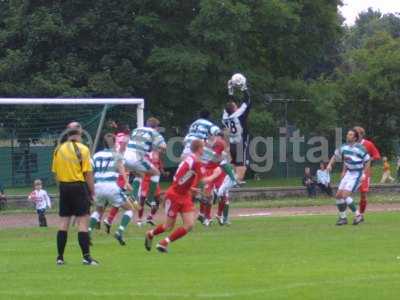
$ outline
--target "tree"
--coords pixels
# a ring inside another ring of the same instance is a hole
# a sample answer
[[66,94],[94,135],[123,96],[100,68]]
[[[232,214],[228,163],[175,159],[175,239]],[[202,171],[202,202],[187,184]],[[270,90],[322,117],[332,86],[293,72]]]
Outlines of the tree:
[[379,32],[365,41],[365,45],[362,49],[357,49],[347,52],[345,58],[345,62],[338,70],[338,87],[342,90],[343,96],[337,104],[341,123],[348,127],[360,124],[365,127],[369,135],[377,141],[385,154],[389,154],[393,153],[393,140],[399,136],[399,131],[400,119],[399,114],[400,100],[399,96],[400,86],[400,40],[392,37],[387,33]]

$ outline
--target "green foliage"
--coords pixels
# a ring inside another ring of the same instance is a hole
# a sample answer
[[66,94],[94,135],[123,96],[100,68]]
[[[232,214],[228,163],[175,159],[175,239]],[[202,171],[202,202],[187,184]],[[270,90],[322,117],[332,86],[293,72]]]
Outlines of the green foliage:
[[[340,25],[337,19],[336,0],[331,2],[303,0],[290,2],[259,0],[224,1],[208,0],[174,1],[112,1],[27,1],[18,0],[14,1],[1,1],[0,44],[0,92],[2,96],[79,97],[111,97],[142,96],[148,100],[149,113],[159,115],[165,125],[181,127],[191,120],[196,111],[207,105],[217,116],[226,100],[226,81],[233,72],[240,71],[248,75],[256,104],[261,106],[263,93],[276,87],[275,80],[280,77],[292,79],[307,77],[316,77],[332,68],[326,63],[334,58],[327,50],[340,39]],[[280,117],[270,115],[263,123],[272,124],[267,119]],[[190,112],[186,107],[190,102]]]
[[309,133],[330,135],[335,127],[352,126],[356,123],[363,124],[387,154],[393,151],[391,139],[398,136],[398,85],[398,40],[400,29],[400,18],[393,14],[384,15],[373,10],[360,14],[355,26],[349,28],[340,26],[342,21],[337,8],[341,1],[309,0],[284,1],[274,0],[198,0],[176,1],[170,0],[128,1],[104,0],[44,1],[2,0],[0,4],[0,95],[4,97],[115,97],[141,96],[147,100],[147,114],[158,115],[166,128],[177,127],[184,133],[185,127],[202,107],[208,107],[218,120],[226,98],[226,80],[235,72],[242,72],[248,77],[255,108],[250,118],[253,134],[272,135],[277,133],[276,127],[283,124],[283,108],[278,106],[264,106],[264,93],[276,93],[289,98],[306,98],[309,102],[290,105],[288,114],[289,123]]

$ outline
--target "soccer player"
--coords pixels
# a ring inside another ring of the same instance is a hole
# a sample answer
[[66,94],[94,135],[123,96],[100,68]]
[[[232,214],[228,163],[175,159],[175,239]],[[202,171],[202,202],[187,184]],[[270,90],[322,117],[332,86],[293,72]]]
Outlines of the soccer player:
[[[139,203],[140,207],[138,211],[138,218],[137,223],[139,227],[143,225],[143,220],[142,220],[144,212],[144,206],[146,202],[148,195],[151,182],[151,177],[147,174],[143,179],[141,183],[140,190],[140,201]],[[147,216],[146,223],[154,226],[155,225],[154,221],[154,217],[159,207],[161,199],[161,188],[159,183],[154,195],[154,201],[151,202],[147,201],[150,206],[151,210],[149,215]],[[160,156],[160,152],[154,151],[149,154],[149,159],[152,164],[159,169],[161,173],[165,174],[162,161]]]
[[105,134],[104,139],[106,148],[96,153],[93,157],[92,161],[94,173],[95,185],[95,199],[96,211],[93,212],[90,218],[89,229],[89,233],[91,234],[93,230],[100,221],[101,216],[103,215],[106,204],[109,203],[115,207],[122,207],[125,211],[119,227],[114,236],[122,246],[126,244],[123,237],[123,233],[133,217],[133,207],[127,197],[117,183],[117,180],[120,175],[124,176],[125,185],[125,189],[129,190],[129,185],[125,169],[122,155],[115,151],[115,135],[111,134]]
[[[360,214],[356,222],[358,224],[364,221],[364,215],[366,210],[367,204],[367,192],[368,194],[372,175],[371,168],[365,175],[365,177],[361,184],[360,189],[360,197],[359,210]],[[371,158],[372,161],[377,161],[381,159],[381,156],[379,151],[372,141],[365,139],[365,129],[359,126],[353,128],[359,135],[360,140],[359,141],[360,144],[363,145],[366,150]]]
[[[112,124],[115,129],[115,151],[123,155],[124,155],[129,142],[129,138],[130,130],[128,125],[123,123],[119,123],[113,122]],[[105,227],[106,233],[110,234],[112,224],[119,211],[119,207],[112,206],[107,217],[103,221]],[[125,179],[126,177],[120,174],[117,180],[117,184],[123,191],[126,184]]]
[[[203,154],[200,159],[205,169],[205,176],[209,176],[216,172],[221,172],[218,170],[221,161],[226,160],[226,154],[224,153],[225,147],[225,143],[223,139],[217,136],[213,141],[208,141],[205,145],[204,149]],[[209,226],[212,222],[211,213],[213,198],[213,194],[215,182],[210,182],[204,186],[203,192],[203,196],[200,202],[200,211],[198,216],[198,220],[205,226]]]
[[339,218],[336,224],[339,226],[347,224],[346,210],[348,206],[355,215],[353,222],[354,225],[358,224],[357,220],[360,214],[357,210],[356,206],[351,197],[351,194],[359,188],[361,182],[369,172],[370,164],[370,157],[364,146],[358,143],[359,137],[358,132],[353,129],[348,131],[346,138],[346,143],[336,150],[327,167],[329,173],[332,169],[334,164],[338,159],[342,158],[344,166],[344,170],[342,176],[336,196],[336,202],[339,213]]
[[133,191],[133,196],[136,201],[139,200],[139,193],[140,184],[144,175],[150,175],[150,184],[149,188],[148,201],[151,202],[155,201],[154,197],[160,178],[160,171],[149,161],[148,156],[152,151],[165,151],[166,147],[166,143],[159,131],[159,127],[160,123],[158,119],[151,117],[146,122],[146,126],[144,127],[137,128],[133,131],[127,148],[124,155],[126,168],[137,175],[133,181],[132,185]]
[[191,153],[180,164],[175,174],[172,184],[167,191],[165,197],[165,205],[167,217],[166,222],[147,232],[145,239],[145,247],[149,252],[152,246],[152,242],[154,237],[174,228],[178,214],[182,216],[183,226],[177,228],[166,238],[160,241],[157,245],[157,250],[161,252],[168,252],[168,245],[184,236],[193,228],[195,220],[195,208],[192,199],[192,193],[199,193],[197,186],[201,179],[206,184],[215,178],[209,177],[203,178],[205,171],[201,163],[200,158],[203,154],[204,142],[200,140],[194,140],[191,144]]
[[221,132],[220,128],[209,120],[210,118],[210,113],[207,109],[200,112],[199,119],[192,123],[187,134],[184,139],[184,149],[182,155],[182,161],[187,156],[191,154],[190,150],[191,144],[193,140],[201,140],[206,141],[210,136],[215,136]]
[[[246,83],[246,79],[244,78],[243,82],[238,85],[230,79],[228,82],[228,93],[230,99],[225,108],[222,119],[224,126],[229,132],[230,151],[232,160],[231,163],[235,166],[235,170],[239,181],[243,181],[249,161],[248,156],[249,136],[247,126],[247,121],[251,106],[250,94]],[[240,106],[236,103],[234,96],[234,88],[239,88],[244,94],[244,98]]]
[[210,225],[212,220],[211,215],[211,211],[213,199],[213,193],[217,186],[222,184],[223,179],[226,175],[230,177],[234,183],[236,180],[236,176],[234,172],[233,166],[229,164],[228,159],[227,146],[225,141],[220,135],[212,138],[207,141],[201,160],[206,171],[206,176],[214,176],[216,179],[204,186],[204,196],[200,204],[200,211],[198,219],[203,225],[208,226]]

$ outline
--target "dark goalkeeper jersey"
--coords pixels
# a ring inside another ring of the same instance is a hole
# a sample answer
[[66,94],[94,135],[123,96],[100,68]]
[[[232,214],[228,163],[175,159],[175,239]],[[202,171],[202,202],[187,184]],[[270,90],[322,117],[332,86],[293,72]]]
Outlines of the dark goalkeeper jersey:
[[243,101],[239,108],[233,113],[229,115],[224,109],[223,116],[223,121],[224,127],[229,129],[229,140],[231,144],[237,144],[242,143],[247,140],[248,134],[248,130],[247,121],[249,113],[251,106],[250,95],[247,89],[243,92],[245,96]]

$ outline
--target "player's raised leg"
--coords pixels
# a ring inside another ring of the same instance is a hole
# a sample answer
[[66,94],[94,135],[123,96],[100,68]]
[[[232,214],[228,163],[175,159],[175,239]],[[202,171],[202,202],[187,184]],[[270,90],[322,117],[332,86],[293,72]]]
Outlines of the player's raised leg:
[[125,201],[121,206],[125,211],[124,214],[121,219],[120,224],[117,231],[116,231],[114,236],[117,240],[122,246],[126,245],[126,243],[124,239],[124,233],[127,227],[131,221],[133,217],[134,213],[133,212],[133,206],[129,201]]
[[105,218],[103,222],[105,227],[105,230],[107,234],[110,234],[111,229],[113,222],[117,215],[119,210],[119,207],[114,207],[113,205],[110,210],[107,217]]

